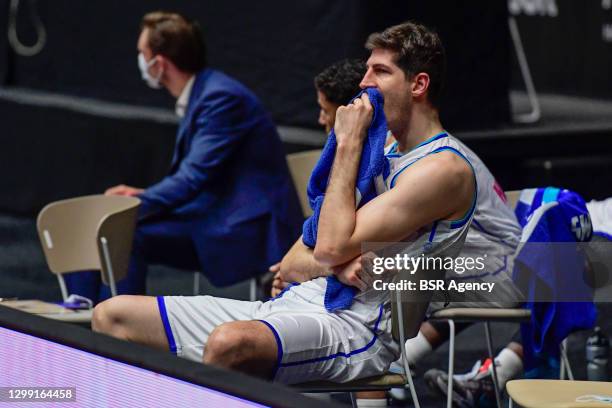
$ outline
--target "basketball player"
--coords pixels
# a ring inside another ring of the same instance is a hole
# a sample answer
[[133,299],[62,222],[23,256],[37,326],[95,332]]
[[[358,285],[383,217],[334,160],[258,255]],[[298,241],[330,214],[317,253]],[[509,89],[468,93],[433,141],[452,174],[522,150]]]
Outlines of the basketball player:
[[[294,383],[322,379],[342,382],[384,373],[392,362],[399,357],[400,347],[391,336],[390,293],[372,289],[370,276],[360,266],[361,245],[365,242],[397,242],[410,238],[410,252],[417,257],[427,247],[430,254],[443,257],[461,251],[467,234],[475,233],[484,239],[489,238],[472,221],[479,216],[483,227],[506,239],[516,236],[518,227],[500,192],[496,192],[493,177],[473,153],[445,131],[439,120],[438,108],[445,62],[444,51],[438,36],[423,25],[408,22],[371,35],[366,44],[371,53],[361,87],[375,87],[383,94],[388,127],[398,142],[387,152],[392,168],[380,195],[357,210],[355,206],[355,187],[358,164],[372,114],[372,106],[366,94],[348,106],[340,107],[336,114],[335,131],[338,145],[319,221],[316,247],[312,250],[298,240],[281,262],[281,277],[288,282],[297,282],[276,298],[267,302],[249,302],[204,296],[190,297],[165,297],[119,296],[98,305],[94,313],[93,329],[117,337],[171,351],[182,357],[286,383]],[[324,308],[327,277],[332,274],[344,283],[361,289],[349,308],[331,313]],[[508,274],[497,272],[497,280],[505,280]]]

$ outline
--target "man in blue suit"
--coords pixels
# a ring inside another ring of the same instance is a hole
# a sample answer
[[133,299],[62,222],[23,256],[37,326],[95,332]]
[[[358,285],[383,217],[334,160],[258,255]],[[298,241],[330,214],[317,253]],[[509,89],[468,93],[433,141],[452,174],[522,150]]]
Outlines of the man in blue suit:
[[[152,12],[143,16],[138,44],[138,64],[143,78],[150,87],[158,89],[164,87],[177,99],[176,112],[181,118],[169,174],[158,183],[146,189],[120,185],[107,190],[106,194],[136,196],[142,200],[128,276],[118,284],[118,292],[125,294],[141,294],[145,292],[146,270],[149,263],[159,263],[190,270],[202,270],[214,285],[223,286],[247,279],[266,270],[269,265],[279,261],[300,234],[302,215],[285,160],[283,148],[273,123],[255,95],[239,82],[218,71],[206,67],[205,48],[198,24],[178,14],[163,12]],[[109,289],[100,284],[99,274],[82,273],[68,279],[69,290],[99,301],[109,297]]]

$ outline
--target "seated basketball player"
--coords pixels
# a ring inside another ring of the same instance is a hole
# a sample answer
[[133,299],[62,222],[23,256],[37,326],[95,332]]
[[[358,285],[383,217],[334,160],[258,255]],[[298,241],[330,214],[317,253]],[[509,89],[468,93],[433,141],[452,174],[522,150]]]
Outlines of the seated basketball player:
[[[328,135],[334,125],[336,113],[337,109],[341,106],[349,103],[353,97],[359,93],[361,81],[366,71],[365,63],[361,60],[357,59],[346,59],[337,62],[329,66],[322,71],[315,77],[314,82],[317,95],[317,102],[320,108],[318,120],[319,125],[323,126]],[[280,274],[280,269],[281,263],[279,262],[268,268],[274,275],[271,293],[272,297],[277,295],[289,284],[281,279]]]
[[[465,235],[474,229],[472,221],[479,213],[488,214],[492,209],[507,208],[502,198],[494,192],[494,180],[486,168],[470,150],[444,131],[437,115],[444,63],[444,52],[438,36],[422,25],[408,22],[372,35],[366,44],[371,53],[361,87],[376,87],[385,98],[384,109],[389,129],[398,140],[390,150],[391,172],[378,196],[357,210],[355,203],[356,174],[364,141],[372,116],[372,106],[366,94],[337,110],[335,126],[337,149],[319,220],[316,247],[312,250],[298,240],[282,261],[280,275],[284,281],[302,283],[291,287],[280,297],[267,302],[249,302],[204,296],[190,297],[166,297],[120,296],[100,304],[94,312],[93,329],[116,337],[171,351],[182,357],[287,383],[324,379],[341,382],[383,373],[399,355],[400,347],[391,337],[389,293],[372,289],[370,276],[360,267],[361,244],[365,242],[398,242],[410,237],[416,248],[427,242],[443,256],[461,249]],[[330,313],[325,309],[326,276],[331,274],[360,291],[350,307]]]

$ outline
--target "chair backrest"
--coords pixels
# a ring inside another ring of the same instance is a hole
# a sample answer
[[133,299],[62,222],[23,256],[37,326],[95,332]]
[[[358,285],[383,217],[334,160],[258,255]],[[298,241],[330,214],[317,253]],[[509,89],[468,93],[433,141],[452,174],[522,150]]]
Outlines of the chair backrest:
[[506,191],[505,193],[507,200],[508,205],[514,210],[517,204],[520,197],[521,191],[522,190],[514,190],[510,191]]
[[425,319],[428,307],[434,293],[432,290],[421,290],[420,283],[421,280],[430,280],[444,279],[445,272],[442,270],[424,270],[420,269],[413,274],[408,270],[403,270],[398,273],[394,282],[414,282],[415,287],[414,290],[391,291],[392,318],[392,333],[393,337],[396,341],[407,340],[414,337],[418,334],[421,324]]
[[312,172],[319,159],[322,150],[318,149],[286,155],[290,172],[299,197],[304,216],[307,217],[312,215],[312,210],[310,207],[307,192],[307,186]]
[[47,263],[52,273],[59,274],[85,270],[102,270],[102,280],[107,284],[108,271],[105,261],[103,242],[107,243],[111,267],[116,281],[121,280],[127,272],[138,208],[141,200],[133,197],[117,196],[92,195],[53,202],[44,207],[38,215],[37,226],[39,237]]

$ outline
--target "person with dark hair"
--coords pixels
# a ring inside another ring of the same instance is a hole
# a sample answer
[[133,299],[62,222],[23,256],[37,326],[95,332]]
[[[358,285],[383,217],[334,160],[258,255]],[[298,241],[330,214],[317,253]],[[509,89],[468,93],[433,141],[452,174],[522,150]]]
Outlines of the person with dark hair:
[[[198,24],[179,14],[159,11],[146,14],[142,20],[138,45],[138,63],[143,79],[154,89],[165,88],[176,100],[176,113],[181,119],[169,174],[159,182],[145,189],[122,185],[109,188],[105,194],[137,196],[141,202],[128,276],[117,284],[120,294],[143,294],[145,290],[147,264],[158,263],[192,271],[201,270],[214,285],[223,286],[250,278],[267,270],[269,265],[280,260],[299,234],[302,217],[298,199],[289,174],[282,145],[274,124],[256,96],[242,84],[221,72],[207,67],[205,47]],[[99,274],[81,273],[67,278],[70,291],[89,297],[96,302],[109,296],[108,288],[100,283]]]
[[[292,282],[279,296],[266,302],[248,302],[204,296],[194,297],[115,297],[97,306],[93,316],[93,330],[171,351],[182,357],[286,383],[326,380],[342,382],[385,373],[403,348],[393,338],[391,328],[391,291],[375,286],[372,271],[362,265],[362,245],[369,242],[404,243],[407,255],[452,258],[465,249],[465,238],[469,233],[488,242],[492,240],[477,229],[473,221],[477,216],[482,227],[494,231],[512,247],[518,240],[519,227],[489,171],[474,153],[443,129],[435,103],[441,85],[435,85],[445,56],[437,34],[422,25],[408,22],[371,36],[367,44],[371,52],[360,86],[365,92],[349,104],[338,108],[334,125],[335,147],[326,188],[319,208],[315,246],[308,246],[303,238],[297,241],[281,261],[280,276],[284,282]],[[384,138],[387,128],[397,140],[378,157],[389,165],[372,198],[361,207],[356,188],[360,161],[366,138]],[[328,307],[328,290],[339,284],[347,286],[353,296]],[[494,293],[497,303],[507,305],[508,295],[502,291]],[[386,285],[394,279],[393,273],[379,275]],[[509,277],[503,269],[494,276],[502,282]],[[409,65],[406,60],[422,61],[417,65]]]
[[[360,83],[366,70],[366,66],[364,61],[357,59],[343,59],[329,66],[315,76],[314,83],[317,95],[317,102],[320,108],[318,123],[324,127],[326,133],[330,132],[334,124],[337,109],[341,106],[349,103],[351,99],[361,91]],[[289,283],[282,280],[280,273],[280,269],[281,263],[279,262],[269,267],[269,271],[273,274],[271,281],[270,293],[272,297],[277,296]]]
[[366,70],[365,63],[357,59],[346,59],[335,63],[325,69],[315,77],[314,81],[317,94],[317,101],[320,107],[320,111],[318,122],[320,125],[324,126],[326,133],[330,132],[335,120],[336,110],[342,105],[348,104],[353,97],[361,90],[359,86],[361,80]]

